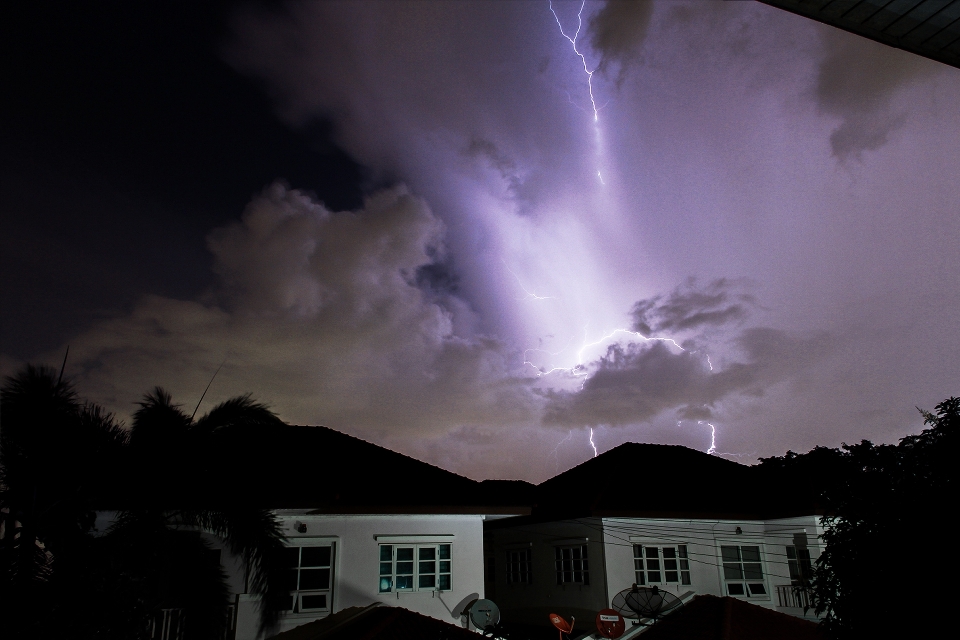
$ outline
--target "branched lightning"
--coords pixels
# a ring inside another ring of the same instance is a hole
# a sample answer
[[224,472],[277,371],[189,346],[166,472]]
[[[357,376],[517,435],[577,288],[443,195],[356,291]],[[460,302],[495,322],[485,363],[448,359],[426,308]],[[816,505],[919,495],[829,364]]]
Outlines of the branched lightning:
[[578,19],[578,24],[577,29],[573,37],[569,36],[564,30],[561,22],[557,14],[552,5],[552,0],[549,0],[549,7],[558,25],[561,35],[570,42],[576,55],[582,60],[583,67],[588,79],[588,86],[591,104],[593,109],[594,118],[594,122],[598,122],[598,116],[599,110],[597,106],[593,91],[592,81],[595,70],[591,71],[588,67],[584,54],[579,51],[577,42],[582,26],[582,15],[585,5],[585,0],[582,3],[577,15]]
[[524,292],[525,296],[521,298],[517,298],[518,301],[527,300],[542,300],[555,299],[555,296],[541,296],[526,289],[518,275],[514,272],[506,265],[506,261],[502,259],[504,266],[514,277],[517,281],[518,285]]
[[567,437],[558,442],[552,451],[552,455],[555,459],[555,468],[559,471],[559,456],[558,451],[560,446],[564,443],[572,439],[573,435],[573,431],[572,430],[568,433]]

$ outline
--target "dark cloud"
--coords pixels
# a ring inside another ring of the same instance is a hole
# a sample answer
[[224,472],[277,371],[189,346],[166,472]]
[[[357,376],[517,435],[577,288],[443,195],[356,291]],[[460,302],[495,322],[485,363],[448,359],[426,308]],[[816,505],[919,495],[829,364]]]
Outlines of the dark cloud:
[[726,325],[743,321],[756,303],[752,295],[737,290],[744,285],[725,278],[717,279],[700,288],[696,280],[691,278],[683,285],[677,287],[665,297],[659,296],[638,301],[631,311],[634,330],[648,337],[679,331],[684,332]]
[[822,112],[840,119],[840,125],[831,133],[830,140],[833,155],[842,161],[859,158],[863,152],[877,149],[887,143],[890,135],[905,123],[907,115],[905,109],[895,106],[894,99],[897,93],[912,83],[936,73],[942,65],[922,57],[874,42],[865,38],[853,38],[838,29],[823,26],[820,30],[825,54],[818,67],[815,91],[817,103]]
[[591,46],[603,55],[597,70],[607,72],[613,64],[619,66],[618,82],[622,80],[627,68],[641,61],[641,52],[653,14],[654,3],[647,0],[608,0],[601,10],[591,17],[588,24]]
[[578,392],[549,391],[544,394],[549,400],[544,419],[546,423],[564,426],[601,425],[621,426],[649,420],[668,410],[677,409],[683,419],[706,419],[712,417],[713,407],[732,394],[763,395],[766,389],[795,375],[826,357],[831,351],[833,341],[828,334],[797,335],[771,328],[749,328],[738,335],[734,341],[740,348],[743,361],[734,361],[720,369],[712,370],[701,353],[681,350],[663,341],[610,345],[606,354],[593,365],[595,369]]

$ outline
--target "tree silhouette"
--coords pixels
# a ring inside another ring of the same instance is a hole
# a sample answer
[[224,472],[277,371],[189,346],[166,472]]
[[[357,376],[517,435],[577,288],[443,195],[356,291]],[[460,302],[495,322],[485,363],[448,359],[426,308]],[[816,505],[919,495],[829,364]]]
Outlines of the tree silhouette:
[[[275,625],[283,601],[282,583],[274,569],[285,541],[275,516],[262,504],[251,504],[233,489],[227,462],[218,455],[218,441],[237,429],[266,429],[283,423],[265,406],[244,395],[225,401],[197,420],[185,414],[159,387],[142,399],[129,432],[98,406],[80,402],[70,382],[60,380],[53,369],[29,366],[4,381],[0,396],[0,620],[8,637],[146,638],[150,619],[160,608],[184,609],[186,638],[221,637],[225,620],[228,592],[223,569],[208,540],[218,537],[229,551],[245,560],[247,591],[261,596],[261,630]],[[112,524],[106,532],[93,530],[98,510],[116,512]]]

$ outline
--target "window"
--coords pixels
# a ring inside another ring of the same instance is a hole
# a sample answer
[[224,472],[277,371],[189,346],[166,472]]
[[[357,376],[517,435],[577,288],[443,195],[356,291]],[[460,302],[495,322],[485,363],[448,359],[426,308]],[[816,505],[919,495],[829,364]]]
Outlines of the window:
[[786,548],[791,584],[796,585],[807,584],[812,576],[812,563],[809,549],[795,546],[787,546]]
[[555,548],[557,584],[578,583],[589,586],[587,544],[573,546]]
[[691,584],[690,570],[688,554],[686,545],[667,546],[651,546],[634,544],[634,553],[635,576],[637,585],[676,583],[687,585]]
[[513,583],[532,584],[532,574],[531,549],[520,549],[518,550],[508,550],[506,553],[507,560],[506,571],[506,579],[508,583]]
[[729,595],[754,597],[767,595],[763,578],[762,564],[759,546],[721,546],[723,573]]
[[286,610],[293,613],[330,610],[331,601],[331,571],[333,555],[333,546],[329,544],[314,546],[290,546],[283,549],[284,583],[286,589],[290,594]]
[[379,593],[407,591],[444,591],[452,589],[451,574],[451,544],[425,544],[421,545],[379,545],[380,574]]

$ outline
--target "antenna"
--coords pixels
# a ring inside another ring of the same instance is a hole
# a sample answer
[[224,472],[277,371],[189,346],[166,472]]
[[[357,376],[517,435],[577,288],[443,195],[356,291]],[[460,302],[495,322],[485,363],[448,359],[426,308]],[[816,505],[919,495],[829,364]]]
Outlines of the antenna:
[[569,623],[563,618],[557,614],[553,613],[549,613],[549,618],[554,627],[558,629],[560,636],[560,640],[563,640],[564,635],[570,636],[575,622],[575,617],[571,617],[571,621]]
[[210,381],[204,390],[192,415],[191,416],[191,422],[192,422],[206,393],[209,389],[212,383],[222,367],[226,361],[226,357],[224,360],[214,373]]
[[633,584],[631,588],[621,591],[614,596],[612,603],[612,608],[626,617],[637,618],[636,624],[641,624],[641,619],[649,619],[651,624],[655,623],[663,616],[671,613],[683,605],[682,600],[668,592],[659,590],[658,586],[648,587],[643,587]]
[[67,345],[63,361],[60,372],[58,377],[57,384],[59,386],[62,380],[63,375],[68,354],[69,354],[69,345]]
[[474,602],[469,610],[469,618],[476,628],[482,631],[485,635],[489,632],[492,634],[496,625],[500,622],[500,611],[496,604],[490,600],[484,599],[479,599]]
[[620,637],[625,632],[625,622],[624,618],[620,613],[613,609],[602,609],[598,614],[596,618],[596,624],[599,634],[605,638],[615,639]]

